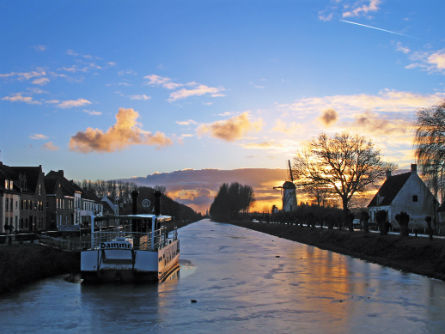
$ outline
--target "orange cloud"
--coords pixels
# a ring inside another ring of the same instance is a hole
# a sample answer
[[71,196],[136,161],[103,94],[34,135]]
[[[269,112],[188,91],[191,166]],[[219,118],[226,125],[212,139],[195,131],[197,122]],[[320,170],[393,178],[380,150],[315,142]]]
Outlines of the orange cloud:
[[370,112],[368,111],[361,114],[356,115],[355,119],[352,123],[348,123],[349,127],[360,128],[360,131],[365,131],[369,133],[382,134],[392,134],[396,133],[400,134],[404,134],[413,129],[414,125],[412,122],[407,121],[403,119],[391,120],[383,117],[376,113]]
[[338,114],[337,113],[334,109],[330,108],[323,111],[322,116],[321,114],[320,118],[321,121],[324,125],[329,126],[336,122],[338,118]]
[[69,145],[71,150],[86,153],[95,151],[100,152],[113,152],[124,148],[131,145],[153,145],[159,148],[173,143],[164,133],[159,132],[153,133],[140,129],[136,121],[139,116],[137,112],[130,108],[128,109],[120,108],[116,118],[116,123],[105,132],[99,129],[87,128],[85,132],[80,131],[75,135],[71,137]]
[[432,64],[437,67],[436,68],[440,70],[444,70],[445,68],[445,49],[444,49],[431,54],[428,58],[428,63]]
[[245,134],[252,130],[259,131],[262,127],[262,120],[260,119],[254,123],[249,120],[249,112],[245,112],[240,115],[226,120],[218,121],[208,124],[204,124],[198,127],[198,133],[203,134],[210,133],[211,136],[228,141],[233,141],[241,139]]
[[54,143],[50,141],[46,143],[42,146],[42,147],[47,150],[51,151],[55,151],[59,150],[59,147],[53,144]]

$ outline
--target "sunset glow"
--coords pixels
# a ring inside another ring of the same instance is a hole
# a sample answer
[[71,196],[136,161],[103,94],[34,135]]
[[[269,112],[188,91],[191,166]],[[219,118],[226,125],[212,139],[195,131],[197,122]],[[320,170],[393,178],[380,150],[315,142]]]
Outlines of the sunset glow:
[[[331,135],[345,131],[370,138],[381,152],[384,160],[396,163],[402,170],[414,162],[413,141],[416,111],[439,103],[445,99],[445,51],[442,22],[445,5],[442,1],[406,1],[396,4],[385,0],[341,1],[197,1],[152,1],[114,2],[41,1],[28,4],[10,2],[0,10],[1,42],[4,50],[0,64],[0,160],[9,165],[42,165],[44,171],[63,169],[69,179],[119,179],[185,170],[265,168],[284,170],[299,148],[322,132]],[[164,180],[169,195],[202,211],[220,184],[216,182],[211,187],[185,184],[180,188]],[[274,205],[281,206],[280,191],[272,189],[286,180],[285,174],[280,178],[255,180],[255,210],[261,211]]]

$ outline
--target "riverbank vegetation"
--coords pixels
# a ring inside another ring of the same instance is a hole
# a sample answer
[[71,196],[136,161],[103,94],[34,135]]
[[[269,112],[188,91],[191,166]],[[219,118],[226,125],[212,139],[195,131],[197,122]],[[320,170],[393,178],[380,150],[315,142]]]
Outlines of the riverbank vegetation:
[[65,252],[36,244],[23,244],[21,245],[14,245],[2,246],[0,252],[0,293],[10,292],[20,287],[44,278],[65,273],[75,273],[80,271],[80,254],[75,252]]

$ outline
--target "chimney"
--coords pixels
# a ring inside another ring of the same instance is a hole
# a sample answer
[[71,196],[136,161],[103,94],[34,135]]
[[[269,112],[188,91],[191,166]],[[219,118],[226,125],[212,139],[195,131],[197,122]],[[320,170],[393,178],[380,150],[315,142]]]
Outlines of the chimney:
[[58,170],[58,172],[59,176],[64,177],[64,171],[62,170]]
[[161,192],[159,191],[155,191],[154,211],[155,215],[160,215],[160,202]]
[[417,164],[411,164],[411,172],[413,173],[417,173]]
[[386,173],[386,178],[389,179],[392,175],[392,174],[391,170],[387,170]]
[[138,193],[135,189],[131,194],[132,198],[132,214],[137,214],[137,205]]

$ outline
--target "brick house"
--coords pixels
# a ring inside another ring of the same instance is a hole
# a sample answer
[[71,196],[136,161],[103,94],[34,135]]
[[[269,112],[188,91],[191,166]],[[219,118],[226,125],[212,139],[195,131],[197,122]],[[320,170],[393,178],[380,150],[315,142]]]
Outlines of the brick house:
[[12,166],[11,169],[15,175],[15,182],[20,190],[20,231],[42,231],[47,229],[46,222],[46,211],[45,209],[46,195],[44,183],[44,176],[41,166],[33,167],[18,167]]
[[63,170],[56,171],[51,171],[46,175],[44,180],[46,192],[46,211],[48,219],[48,229],[55,229],[62,230],[66,227],[73,226],[75,221],[74,216],[74,195],[75,191],[68,184],[69,181],[65,179]]

